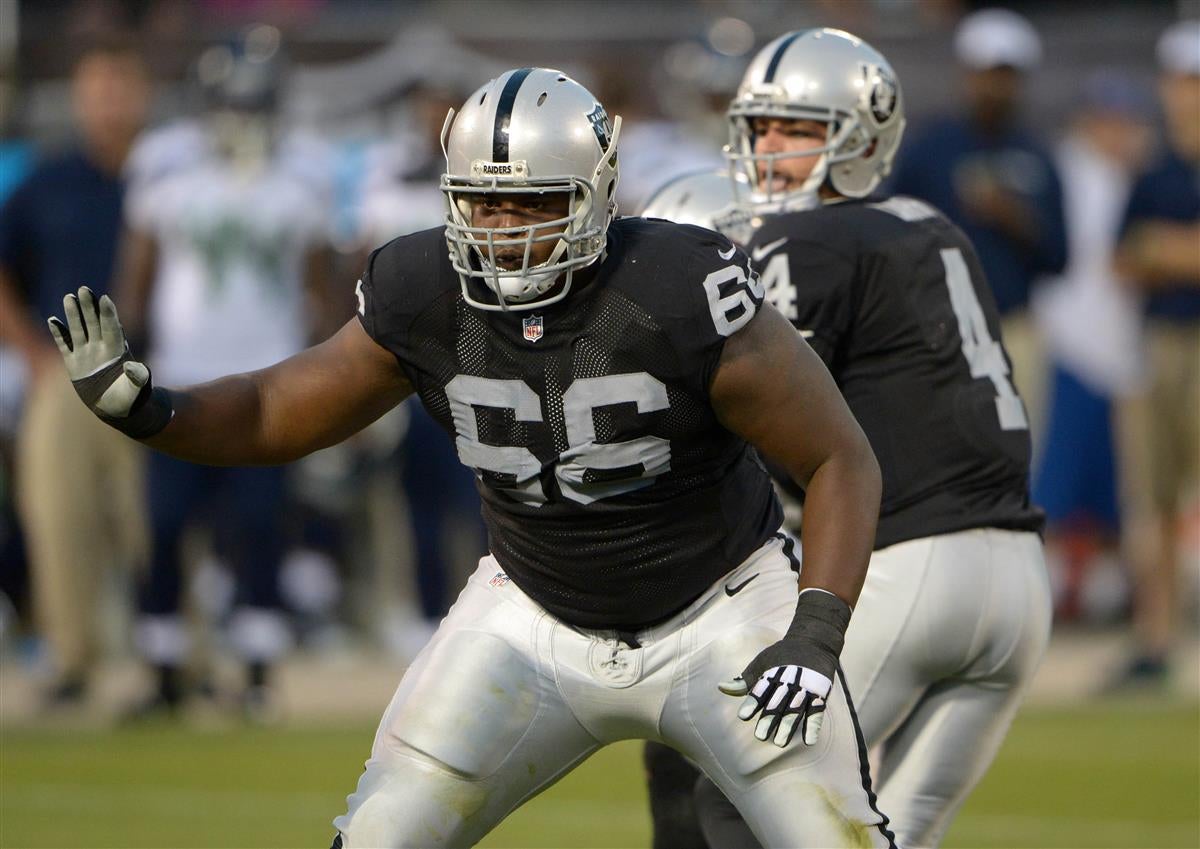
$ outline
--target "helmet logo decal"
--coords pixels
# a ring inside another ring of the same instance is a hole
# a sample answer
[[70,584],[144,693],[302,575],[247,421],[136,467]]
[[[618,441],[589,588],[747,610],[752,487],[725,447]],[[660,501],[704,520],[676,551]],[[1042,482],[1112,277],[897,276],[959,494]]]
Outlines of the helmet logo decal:
[[538,341],[543,337],[544,331],[544,324],[543,317],[539,315],[533,315],[522,319],[522,324],[523,336],[525,340],[535,344]]
[[509,139],[511,116],[518,91],[525,80],[534,69],[530,68],[524,68],[514,71],[506,82],[498,100],[493,131],[493,162],[509,162]]
[[608,117],[602,105],[597,103],[594,108],[587,116],[592,126],[602,150],[607,150],[612,137],[612,128]]
[[886,123],[895,113],[897,102],[897,86],[894,80],[881,68],[862,65],[864,75],[872,85],[870,92],[869,104],[871,113],[876,122],[880,124]]

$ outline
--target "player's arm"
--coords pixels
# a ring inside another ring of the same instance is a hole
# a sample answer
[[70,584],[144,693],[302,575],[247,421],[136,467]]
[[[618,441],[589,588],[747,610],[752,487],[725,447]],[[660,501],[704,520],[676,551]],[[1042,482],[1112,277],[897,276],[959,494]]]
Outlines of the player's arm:
[[869,443],[821,360],[777,311],[765,304],[754,320],[727,340],[710,389],[713,406],[724,426],[751,443],[792,477],[807,492],[803,537],[804,565],[800,588],[821,588],[853,606],[861,589],[874,540],[881,490],[880,471]]
[[1200,251],[1196,248],[1200,240],[1200,224],[1151,219],[1137,222],[1129,227],[1116,252],[1116,264],[1118,272],[1123,278],[1132,282],[1139,288],[1152,290],[1165,284],[1173,287],[1183,283],[1200,288]]
[[115,299],[122,304],[123,324],[127,338],[134,341],[133,347],[140,350],[140,343],[145,342],[146,318],[158,267],[158,246],[154,235],[134,227],[127,227],[123,230],[118,253],[117,274],[113,288]]
[[738,678],[720,685],[723,693],[745,696],[738,715],[743,721],[759,716],[754,735],[783,747],[798,729],[805,743],[815,743],[852,610],[863,583],[874,540],[882,486],[879,468],[869,443],[821,361],[777,310],[765,305],[757,317],[726,341],[710,390],[713,407],[723,424],[755,446],[803,486],[807,494],[803,527],[804,562],[795,617],[782,639],[754,656]]
[[64,298],[65,322],[51,318],[51,329],[79,396],[103,421],[158,450],[186,460],[213,465],[260,465],[285,463],[338,442],[366,426],[411,393],[412,388],[394,356],[370,338],[355,318],[329,340],[268,368],[224,378],[206,384],[170,391],[152,386],[149,369],[131,357],[111,298],[95,299],[89,289]]
[[21,353],[30,371],[36,378],[46,371],[45,365],[55,363],[54,352],[38,322],[31,317],[31,311],[5,266],[0,265],[0,321],[0,344],[12,347]]

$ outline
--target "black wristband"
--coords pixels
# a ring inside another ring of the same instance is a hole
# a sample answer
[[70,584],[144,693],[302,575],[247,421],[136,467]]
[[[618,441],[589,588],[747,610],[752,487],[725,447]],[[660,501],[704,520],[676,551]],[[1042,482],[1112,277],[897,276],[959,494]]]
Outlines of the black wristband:
[[850,619],[851,608],[838,597],[825,591],[809,590],[800,594],[794,618],[781,640],[760,652],[742,672],[742,678],[750,688],[770,668],[785,665],[799,665],[807,667],[831,680],[835,675],[844,641],[844,635]]
[[134,439],[142,440],[153,436],[164,429],[174,415],[174,411],[169,391],[162,388],[152,388],[147,384],[135,401],[128,416],[117,418],[100,415],[102,421]]
[[809,589],[800,594],[794,618],[784,638],[802,638],[830,651],[835,657],[839,656],[844,644],[844,636],[853,610],[839,597],[827,591],[816,589]]

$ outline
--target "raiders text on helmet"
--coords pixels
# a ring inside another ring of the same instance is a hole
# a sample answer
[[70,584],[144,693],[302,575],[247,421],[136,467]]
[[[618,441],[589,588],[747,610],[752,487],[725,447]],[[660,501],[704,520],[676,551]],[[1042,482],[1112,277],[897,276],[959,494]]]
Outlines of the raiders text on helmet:
[[[744,201],[763,213],[810,207],[819,203],[818,189],[827,181],[841,196],[864,197],[889,173],[903,133],[905,122],[902,93],[897,78],[887,60],[866,42],[846,32],[825,28],[787,33],[768,44],[755,56],[729,109],[730,141],[725,151],[732,170],[744,176],[752,186]],[[752,121],[760,117],[822,121],[827,126],[825,146],[800,153],[755,154]],[[776,161],[800,156],[819,156],[816,166],[801,188],[784,194],[770,191]],[[758,164],[766,164],[766,179],[759,180]]]
[[[556,70],[524,67],[506,72],[474,92],[459,111],[448,114],[441,138],[448,166],[440,184],[446,198],[446,236],[452,265],[460,276],[464,297],[472,306],[488,310],[528,309],[556,302],[568,293],[574,271],[593,263],[604,252],[607,228],[614,214],[620,117],[611,124],[603,107],[586,88]],[[570,202],[565,217],[528,226],[498,228],[471,226],[471,197],[490,194],[564,193]],[[495,261],[498,242],[509,248],[515,243],[525,251],[521,267],[506,270]],[[533,243],[555,241],[549,260],[539,265],[529,265]],[[479,299],[490,290],[496,300]]]

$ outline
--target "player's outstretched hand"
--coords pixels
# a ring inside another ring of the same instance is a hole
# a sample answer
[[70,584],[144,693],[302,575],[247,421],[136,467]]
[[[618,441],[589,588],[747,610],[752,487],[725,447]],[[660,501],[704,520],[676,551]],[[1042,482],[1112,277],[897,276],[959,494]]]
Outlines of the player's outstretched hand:
[[165,392],[153,390],[149,368],[132,357],[113,302],[106,294],[97,300],[91,289],[85,286],[63,298],[65,322],[54,316],[48,320],[49,328],[63,358],[69,376],[80,398],[101,420],[134,438],[145,438],[158,432],[169,422],[172,414],[169,398]]
[[805,744],[812,745],[817,742],[850,615],[850,607],[831,593],[818,590],[807,590],[801,594],[794,621],[782,639],[761,651],[738,677],[717,685],[723,694],[744,697],[738,711],[738,718],[745,721],[758,717],[754,732],[756,738],[783,747],[791,741],[798,729]]

